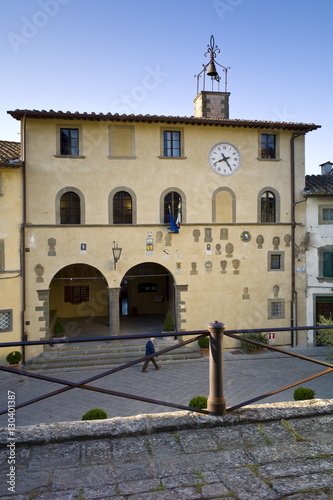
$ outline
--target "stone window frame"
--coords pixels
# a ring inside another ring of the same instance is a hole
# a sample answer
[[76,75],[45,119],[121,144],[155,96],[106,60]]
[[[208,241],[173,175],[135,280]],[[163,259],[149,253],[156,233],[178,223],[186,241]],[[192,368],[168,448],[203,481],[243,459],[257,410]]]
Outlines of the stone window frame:
[[[236,196],[233,190],[228,187],[223,186],[225,187],[220,187],[216,189],[213,193],[212,200],[212,222],[216,224],[216,211],[217,213],[216,207],[216,200],[218,195],[221,191],[225,191],[229,193],[231,196],[231,201],[232,205],[231,209],[232,213],[232,223],[236,223]],[[220,223],[224,224],[224,221]]]
[[[280,272],[285,270],[285,252],[283,251],[276,251],[272,250],[274,251],[268,251],[268,259],[267,264],[269,273],[270,272]],[[272,268],[272,257],[278,255],[280,256],[280,267],[278,268]]]
[[[165,127],[165,126],[160,128],[160,153],[159,158],[162,159],[184,159],[186,158],[185,153],[185,141],[184,136],[185,138],[184,128],[182,127]],[[164,151],[164,136],[165,132],[179,132],[180,134],[180,156],[165,156]]]
[[3,314],[7,313],[9,318],[9,327],[7,328],[0,328],[0,332],[6,332],[13,331],[13,310],[11,309],[4,309],[0,310],[0,315]]
[[[108,137],[109,151],[108,158],[111,159],[134,159],[136,158],[135,149],[135,128],[134,126],[126,125],[110,125],[108,128]],[[112,149],[112,133],[114,130],[118,130],[121,129],[127,129],[131,131],[131,154],[129,155],[117,155],[113,154]]]
[[0,239],[0,273],[6,272],[5,271],[5,241],[4,239]]
[[[268,299],[268,319],[284,319],[285,317],[285,299],[281,298],[274,298],[272,299]],[[281,313],[279,316],[273,315],[272,314],[272,304],[275,304],[273,303],[277,303],[281,304]]]
[[[69,126],[68,124],[57,124],[56,129],[56,153],[54,156],[57,158],[66,158],[81,159],[86,157],[82,154],[83,150],[83,138],[82,125],[73,125]],[[67,155],[61,154],[61,129],[74,129],[78,130],[79,154],[77,155]]]
[[61,222],[61,214],[60,205],[61,199],[64,194],[68,192],[73,192],[79,196],[80,200],[80,224],[78,225],[84,225],[85,223],[85,199],[83,193],[78,189],[72,186],[68,186],[63,188],[56,194],[55,205],[55,212],[56,224],[58,225],[62,225]]
[[[117,186],[109,193],[108,202],[108,206],[109,224],[112,225],[114,224],[113,219],[113,198],[116,193],[122,191],[126,192],[131,196],[132,200],[132,223],[130,224],[124,224],[127,225],[133,225],[137,224],[137,198],[135,192],[130,188],[126,186]],[[116,225],[120,225],[122,224],[118,224]]]
[[324,220],[323,215],[324,208],[325,209],[331,209],[333,212],[333,204],[326,204],[324,205],[318,205],[318,224],[321,225],[332,225],[333,223],[333,219],[328,220]]
[[317,278],[319,282],[327,282],[332,283],[333,281],[333,275],[332,277],[328,276],[324,276],[324,253],[328,253],[328,252],[333,254],[333,249],[333,245],[326,245],[326,246],[318,248],[318,274],[319,272],[318,278]]

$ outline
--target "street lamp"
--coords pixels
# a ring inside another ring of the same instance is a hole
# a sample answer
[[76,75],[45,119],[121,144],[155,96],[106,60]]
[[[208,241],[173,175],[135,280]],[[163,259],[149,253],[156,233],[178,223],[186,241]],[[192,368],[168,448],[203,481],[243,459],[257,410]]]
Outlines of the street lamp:
[[116,265],[117,261],[121,258],[120,257],[122,251],[122,248],[120,248],[119,249],[118,244],[116,244],[114,240],[113,242],[113,246],[112,250],[114,259],[114,268],[116,271]]

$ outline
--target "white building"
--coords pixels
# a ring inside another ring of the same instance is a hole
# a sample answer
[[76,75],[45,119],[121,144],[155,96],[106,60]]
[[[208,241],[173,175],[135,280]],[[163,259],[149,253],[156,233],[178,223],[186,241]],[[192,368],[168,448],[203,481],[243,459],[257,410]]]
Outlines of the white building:
[[[307,251],[307,325],[316,325],[320,314],[326,317],[333,316],[333,171],[331,162],[326,162],[321,165],[321,175],[307,175],[305,187],[303,193],[306,198],[306,205],[308,240],[304,249],[299,247],[298,252]],[[310,330],[308,333],[308,345],[314,345],[316,333]]]

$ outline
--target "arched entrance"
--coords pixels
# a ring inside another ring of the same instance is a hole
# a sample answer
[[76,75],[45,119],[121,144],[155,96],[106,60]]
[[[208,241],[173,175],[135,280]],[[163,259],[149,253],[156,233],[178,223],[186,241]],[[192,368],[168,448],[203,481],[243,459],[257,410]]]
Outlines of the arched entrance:
[[119,301],[120,305],[120,325],[121,333],[128,331],[146,328],[146,331],[161,330],[167,312],[170,311],[175,319],[175,284],[174,279],[170,272],[162,265],[151,262],[139,264],[131,268],[124,276],[121,285]]
[[99,270],[92,266],[85,264],[78,263],[66,266],[56,273],[50,284],[50,294],[49,298],[50,310],[50,329],[56,317],[60,317],[65,326],[66,336],[69,338],[82,337],[105,336],[109,335],[109,294],[106,279]]

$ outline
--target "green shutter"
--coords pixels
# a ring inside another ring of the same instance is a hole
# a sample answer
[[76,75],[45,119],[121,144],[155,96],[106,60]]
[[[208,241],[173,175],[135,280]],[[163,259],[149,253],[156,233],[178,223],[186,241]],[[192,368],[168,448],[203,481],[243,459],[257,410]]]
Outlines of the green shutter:
[[328,278],[332,278],[333,276],[333,252],[323,252],[323,276]]

